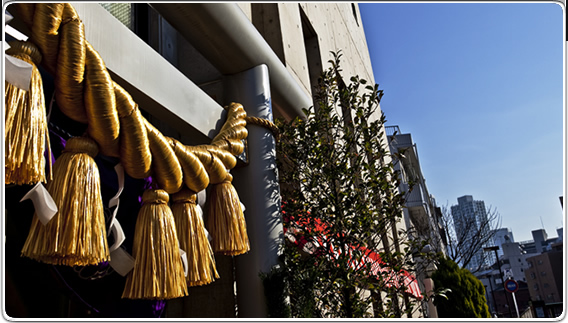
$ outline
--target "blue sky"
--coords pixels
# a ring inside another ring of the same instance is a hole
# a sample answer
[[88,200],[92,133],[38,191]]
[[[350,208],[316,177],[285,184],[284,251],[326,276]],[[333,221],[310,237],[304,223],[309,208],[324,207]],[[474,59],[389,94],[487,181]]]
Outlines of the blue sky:
[[399,125],[402,133],[411,133],[417,148],[423,173],[430,193],[434,195],[439,206],[457,204],[457,197],[470,195],[497,210],[502,218],[502,227],[510,227],[516,241],[532,240],[531,231],[542,227],[541,218],[549,237],[557,237],[556,229],[563,226],[563,213],[559,200],[563,192],[563,113],[565,109],[563,97],[563,13],[561,5],[550,3],[360,3],[360,9],[372,63],[375,80],[384,91],[381,107],[387,118],[387,125]]

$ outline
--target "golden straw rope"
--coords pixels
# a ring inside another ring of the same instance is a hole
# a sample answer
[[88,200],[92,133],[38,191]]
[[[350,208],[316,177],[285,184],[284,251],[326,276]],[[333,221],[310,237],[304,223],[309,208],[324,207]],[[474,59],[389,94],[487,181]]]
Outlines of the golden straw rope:
[[63,113],[74,120],[88,124],[88,133],[99,145],[103,155],[119,157],[128,175],[134,178],[142,178],[151,174],[161,188],[171,194],[180,190],[184,182],[188,187],[199,188],[207,181],[203,172],[204,168],[211,184],[220,183],[226,178],[227,166],[235,166],[227,155],[240,155],[244,150],[243,139],[247,138],[246,121],[246,113],[239,103],[231,103],[227,108],[227,119],[220,132],[209,145],[189,147],[164,136],[141,116],[131,96],[112,80],[101,57],[85,38],[83,25],[74,8],[68,3],[14,3],[15,13],[33,31],[29,41],[35,42],[43,55],[43,66],[55,76],[56,100]]
[[252,124],[264,127],[271,131],[274,137],[277,143],[280,137],[280,132],[278,126],[272,122],[268,120],[256,117],[248,116],[245,119],[245,120],[247,124]]

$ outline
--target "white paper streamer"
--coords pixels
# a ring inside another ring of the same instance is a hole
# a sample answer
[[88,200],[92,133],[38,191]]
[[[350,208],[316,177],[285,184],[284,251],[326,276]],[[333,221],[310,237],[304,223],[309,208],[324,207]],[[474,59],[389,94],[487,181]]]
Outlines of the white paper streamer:
[[9,25],[6,25],[5,28],[5,32],[14,38],[21,41],[26,41],[28,38],[28,36],[27,36],[16,29]]
[[38,218],[43,225],[46,225],[53,217],[57,213],[58,209],[53,199],[49,193],[40,181],[19,201],[21,202],[27,199],[31,199],[34,205]]
[[[22,60],[16,58],[9,55],[5,55],[5,81],[6,81],[25,91],[29,91],[29,87],[32,73],[32,65]],[[5,32],[16,39],[26,41],[28,37],[7,24],[13,19],[12,15],[6,12],[5,13]],[[4,41],[4,52],[11,47]]]
[[188,266],[187,255],[185,251],[180,248],[181,249],[179,249],[183,264],[184,270],[184,274],[186,278],[188,274]]
[[33,69],[32,65],[24,61],[9,55],[5,55],[5,80],[10,83],[19,88],[25,91],[29,91],[30,81],[31,83],[32,69]]
[[118,273],[122,276],[125,276],[134,268],[135,260],[128,252],[121,248],[118,248],[111,252],[110,251],[110,256],[111,260],[109,261],[109,265]]
[[110,222],[109,230],[108,235],[114,234],[114,238],[115,242],[109,249],[111,252],[119,247],[124,242],[125,238],[124,233],[116,217],[120,202],[119,198],[124,188],[124,170],[122,165],[119,162],[114,168],[117,175],[118,181],[118,190],[115,196],[109,200],[109,208],[115,207]]
[[109,252],[111,252],[119,248],[125,240],[125,237],[124,232],[120,224],[116,218],[114,218],[111,223],[109,230],[109,237],[111,233],[112,234],[114,235],[114,243],[109,248]]
[[205,207],[206,199],[206,191],[205,189],[197,193],[197,201],[198,205],[199,205],[203,208]]

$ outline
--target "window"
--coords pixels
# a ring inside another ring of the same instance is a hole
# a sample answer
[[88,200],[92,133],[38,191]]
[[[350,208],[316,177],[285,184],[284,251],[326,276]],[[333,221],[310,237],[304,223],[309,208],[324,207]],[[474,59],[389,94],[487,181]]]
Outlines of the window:
[[541,276],[546,276],[546,272],[544,271],[542,271],[541,274]]
[[533,266],[532,262],[530,261],[527,262],[528,268],[532,268]]
[[535,283],[533,286],[534,291],[535,290],[539,290],[539,288],[538,284]]
[[531,279],[535,279],[536,278],[536,274],[533,272],[531,272],[530,275]]
[[542,260],[538,260],[538,265],[542,265],[543,263],[543,261]]
[[100,3],[100,5],[108,11],[132,31],[133,27],[132,10],[132,5],[129,3]]
[[354,18],[358,26],[359,26],[359,23],[357,15],[356,5],[352,3],[351,5]]
[[544,283],[543,286],[543,288],[549,288],[549,284],[548,283]]

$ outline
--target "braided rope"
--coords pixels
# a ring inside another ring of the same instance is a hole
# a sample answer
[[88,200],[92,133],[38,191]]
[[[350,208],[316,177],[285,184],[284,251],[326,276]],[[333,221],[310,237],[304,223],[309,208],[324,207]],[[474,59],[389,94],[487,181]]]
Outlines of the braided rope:
[[55,77],[55,96],[57,104],[65,115],[76,121],[88,124],[87,134],[98,143],[102,154],[119,158],[127,174],[134,178],[144,178],[151,175],[160,188],[171,194],[180,190],[184,184],[194,191],[200,191],[209,185],[221,182],[227,177],[227,169],[231,169],[236,163],[236,156],[244,151],[242,140],[247,138],[246,122],[246,113],[240,104],[232,103],[227,107],[228,113],[227,119],[221,130],[209,145],[186,146],[174,139],[163,135],[141,115],[137,104],[125,90],[113,81],[101,57],[85,38],[84,25],[70,3],[13,3],[17,14],[32,32],[29,41],[35,43],[43,55],[42,65]]
[[271,131],[275,139],[276,143],[279,141],[280,137],[280,131],[278,127],[273,122],[269,121],[269,120],[251,116],[246,116],[245,120],[248,124],[252,124],[260,126],[266,128]]

